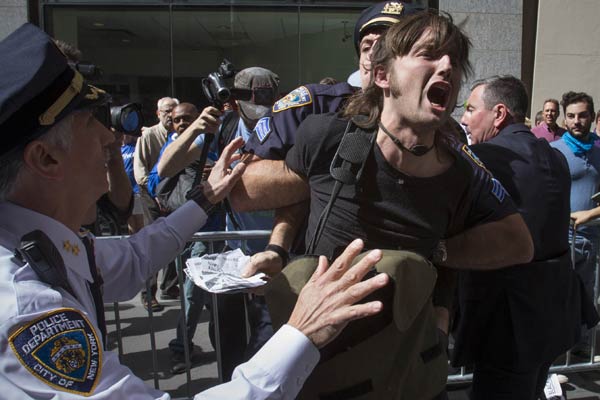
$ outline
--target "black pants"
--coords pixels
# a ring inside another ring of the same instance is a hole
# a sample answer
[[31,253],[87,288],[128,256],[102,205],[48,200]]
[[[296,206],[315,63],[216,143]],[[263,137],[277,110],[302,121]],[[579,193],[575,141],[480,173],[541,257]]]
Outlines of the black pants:
[[[245,310],[244,301],[244,294],[222,294],[217,296],[220,338],[220,343],[222,362],[223,381],[226,382],[231,380],[232,373],[236,366],[243,363],[247,342]],[[209,334],[212,346],[216,348],[215,336],[213,319],[211,307],[211,320],[209,324]]]
[[482,363],[474,365],[472,392],[470,398],[474,400],[530,400],[545,399],[543,392],[551,362],[547,362],[527,370],[517,371],[506,369],[487,363]]

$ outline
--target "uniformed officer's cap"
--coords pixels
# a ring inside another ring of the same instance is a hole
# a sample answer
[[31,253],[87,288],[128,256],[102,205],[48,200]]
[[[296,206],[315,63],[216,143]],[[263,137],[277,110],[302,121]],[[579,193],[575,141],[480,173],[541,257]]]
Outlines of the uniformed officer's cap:
[[355,48],[358,54],[360,42],[363,37],[371,28],[378,27],[388,27],[399,21],[401,17],[413,14],[424,10],[424,8],[408,3],[386,1],[388,2],[380,2],[373,5],[363,11],[355,24],[354,39]]
[[0,42],[0,70],[3,74],[0,78],[0,131],[2,135],[0,142],[0,155],[25,144],[47,132],[52,126],[72,112],[77,109],[103,104],[109,101],[110,97],[107,93],[86,83],[80,73],[69,67],[66,57],[57,47],[51,37],[35,26],[27,23],[23,25],[6,38]]
[[249,119],[257,120],[266,115],[269,111],[277,98],[279,81],[278,75],[267,69],[260,67],[251,67],[240,71],[236,75],[234,81],[234,88],[252,90],[252,97],[251,101],[239,101],[241,110]]

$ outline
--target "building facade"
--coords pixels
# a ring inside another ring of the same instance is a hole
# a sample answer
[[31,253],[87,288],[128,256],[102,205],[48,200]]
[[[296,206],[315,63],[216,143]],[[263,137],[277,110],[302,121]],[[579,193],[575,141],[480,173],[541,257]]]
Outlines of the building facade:
[[[24,22],[33,22],[55,37],[79,48],[83,54],[83,61],[99,66],[103,72],[96,83],[110,91],[118,102],[134,101],[142,103],[150,119],[157,98],[168,95],[202,105],[204,100],[201,87],[201,78],[216,70],[225,57],[239,69],[256,65],[271,69],[280,76],[282,94],[303,83],[317,82],[324,77],[332,77],[339,81],[345,80],[358,66],[352,38],[354,24],[361,10],[374,1],[301,0],[0,0],[1,38]],[[418,4],[449,13],[468,33],[473,43],[471,60],[473,73],[463,86],[459,99],[459,105],[466,99],[470,82],[475,79],[493,74],[508,73],[525,78],[523,61],[528,59],[522,52],[529,42],[523,27],[532,3],[521,0],[483,0],[475,2],[464,0],[416,0]],[[459,116],[462,110],[457,109],[454,114]]]

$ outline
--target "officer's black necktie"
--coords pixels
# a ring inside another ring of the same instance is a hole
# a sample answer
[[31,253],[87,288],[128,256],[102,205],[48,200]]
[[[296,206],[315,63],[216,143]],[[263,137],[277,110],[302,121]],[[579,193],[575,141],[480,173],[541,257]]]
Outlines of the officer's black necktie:
[[101,288],[103,283],[103,281],[97,270],[96,266],[94,248],[93,242],[87,237],[83,237],[82,241],[85,247],[88,258],[88,261],[93,282],[89,283],[89,287],[95,304],[97,319],[97,324],[101,332],[104,347],[106,348],[107,331],[106,326],[104,310],[104,305]]

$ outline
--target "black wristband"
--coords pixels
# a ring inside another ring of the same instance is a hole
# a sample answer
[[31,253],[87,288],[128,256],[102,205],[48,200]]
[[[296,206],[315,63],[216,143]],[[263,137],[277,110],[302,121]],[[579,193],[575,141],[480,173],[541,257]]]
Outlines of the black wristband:
[[187,193],[186,198],[194,201],[204,210],[207,215],[210,215],[215,208],[217,206],[208,200],[204,194],[202,185],[198,185]]
[[278,245],[273,244],[269,244],[265,247],[265,251],[272,251],[278,254],[282,261],[282,267],[286,266],[289,260],[289,253],[282,247]]

